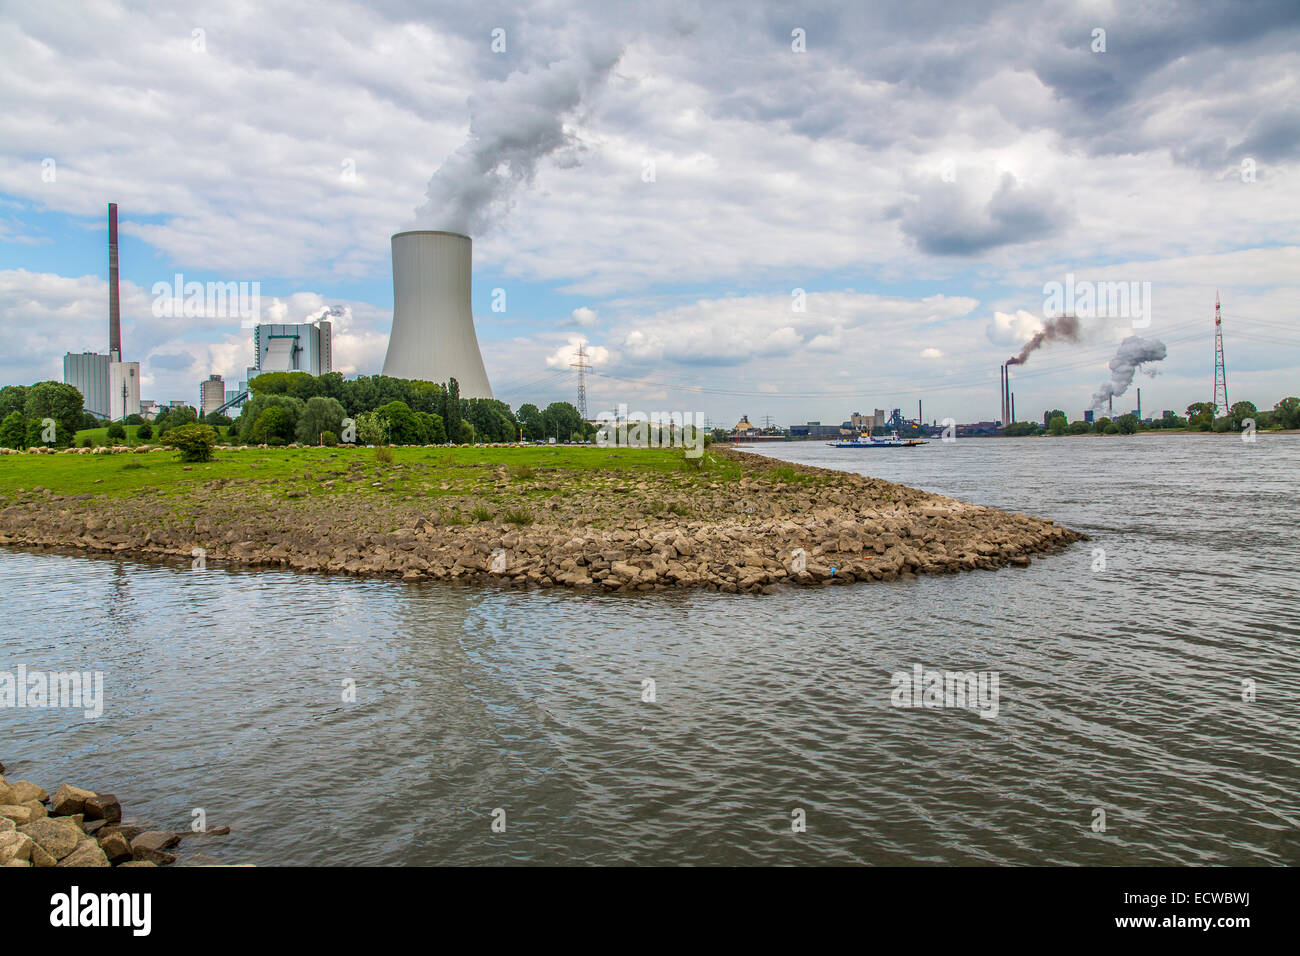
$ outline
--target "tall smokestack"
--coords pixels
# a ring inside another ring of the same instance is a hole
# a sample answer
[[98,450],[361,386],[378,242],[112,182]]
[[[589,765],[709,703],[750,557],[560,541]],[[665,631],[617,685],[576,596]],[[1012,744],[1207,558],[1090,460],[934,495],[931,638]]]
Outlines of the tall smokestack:
[[1012,422],[1016,421],[1015,420],[1014,401],[1014,392],[1010,392],[1010,413]]
[[1140,421],[1141,419],[1141,392],[1139,386],[1136,391],[1137,393],[1137,416]]
[[463,234],[441,231],[409,231],[392,235],[394,315],[383,375],[441,383],[455,377],[462,398],[493,398],[478,345],[471,307],[471,239]]
[[117,217],[118,207],[116,203],[108,203],[109,221],[109,294],[110,298],[109,309],[109,357],[112,362],[121,361],[120,313],[119,288],[119,266]]
[[1006,377],[1006,366],[1005,363],[1000,366],[1000,407],[999,418],[1004,427],[1007,423],[1007,400]]

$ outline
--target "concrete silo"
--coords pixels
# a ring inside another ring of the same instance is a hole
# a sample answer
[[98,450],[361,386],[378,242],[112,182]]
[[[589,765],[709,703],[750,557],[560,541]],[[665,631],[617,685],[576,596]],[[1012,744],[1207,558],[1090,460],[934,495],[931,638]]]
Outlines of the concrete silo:
[[392,236],[394,311],[392,329],[383,370],[383,375],[442,383],[453,377],[458,381],[462,398],[492,398],[492,394],[479,349],[471,309],[471,238],[458,233],[422,230],[402,232]]

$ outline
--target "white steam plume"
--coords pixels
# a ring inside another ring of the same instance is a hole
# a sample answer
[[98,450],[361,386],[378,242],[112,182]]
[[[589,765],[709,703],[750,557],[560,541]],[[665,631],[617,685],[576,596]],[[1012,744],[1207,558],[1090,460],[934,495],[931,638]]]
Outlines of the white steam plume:
[[425,201],[416,211],[415,228],[447,230],[470,235],[484,231],[509,209],[516,189],[533,181],[540,160],[571,144],[572,136],[564,129],[564,119],[574,113],[594,91],[600,87],[622,55],[621,47],[593,45],[543,68],[512,73],[506,79],[469,98],[470,130],[468,139],[435,173],[428,184]]
[[1157,340],[1147,340],[1135,335],[1130,335],[1121,342],[1115,357],[1108,363],[1112,373],[1110,380],[1102,384],[1092,397],[1092,407],[1097,410],[1106,407],[1110,399],[1124,394],[1130,385],[1138,368],[1145,363],[1157,362],[1166,358],[1167,350],[1165,344]]

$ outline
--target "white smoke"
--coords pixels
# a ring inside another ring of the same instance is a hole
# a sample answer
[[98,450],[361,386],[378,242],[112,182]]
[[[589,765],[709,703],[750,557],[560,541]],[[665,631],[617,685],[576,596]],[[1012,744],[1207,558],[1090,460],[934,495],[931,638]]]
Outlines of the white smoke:
[[[1110,380],[1102,384],[1092,397],[1092,407],[1097,410],[1106,407],[1111,398],[1123,395],[1131,384],[1136,371],[1144,364],[1163,360],[1167,353],[1166,345],[1158,340],[1146,340],[1131,334],[1121,342],[1115,356],[1109,363],[1111,374]],[[1156,374],[1153,368],[1149,374]]]
[[[467,141],[438,168],[427,186],[425,203],[417,208],[414,228],[440,229],[470,235],[480,233],[509,210],[515,190],[533,181],[540,160],[573,144],[573,138],[563,124],[605,80],[622,55],[621,48],[596,45],[539,69],[512,73],[506,79],[469,98],[470,132]],[[576,155],[564,154],[562,165],[577,165]]]

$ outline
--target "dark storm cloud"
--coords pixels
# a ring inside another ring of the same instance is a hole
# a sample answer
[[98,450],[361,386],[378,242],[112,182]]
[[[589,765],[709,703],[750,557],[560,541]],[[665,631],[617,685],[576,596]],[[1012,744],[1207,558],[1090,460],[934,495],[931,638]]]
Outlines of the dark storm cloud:
[[912,239],[920,250],[933,255],[952,256],[972,256],[996,248],[1037,239],[1059,230],[1070,222],[1070,213],[1050,191],[1023,185],[1008,171],[1001,176],[996,188],[988,199],[981,201],[977,185],[964,185],[966,177],[959,173],[959,182],[949,183],[936,178],[911,185],[912,196],[892,211],[905,235]]

